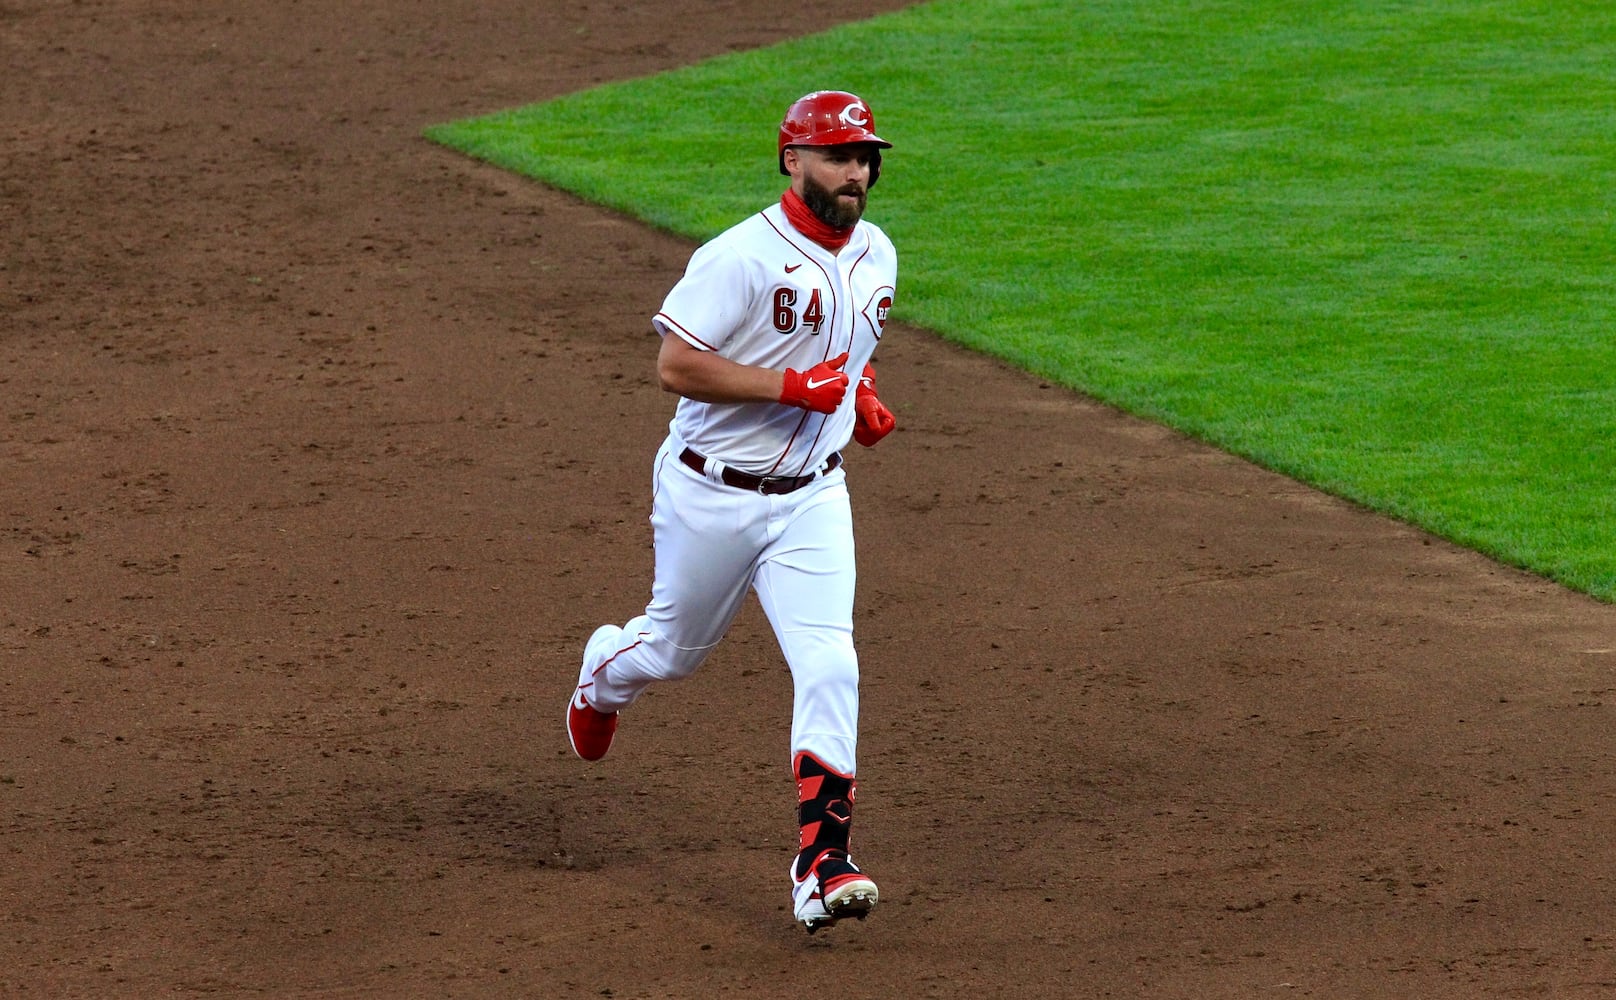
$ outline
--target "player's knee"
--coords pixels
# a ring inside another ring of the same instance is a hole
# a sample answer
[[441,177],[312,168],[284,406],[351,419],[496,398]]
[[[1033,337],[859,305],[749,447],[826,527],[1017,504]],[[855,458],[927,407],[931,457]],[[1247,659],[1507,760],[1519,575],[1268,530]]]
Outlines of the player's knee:
[[690,649],[680,648],[664,640],[650,643],[652,660],[650,672],[657,681],[675,681],[685,679],[695,673],[710,652],[710,648]]
[[858,661],[850,635],[837,632],[805,634],[791,643],[787,653],[792,671],[800,680],[823,686],[857,688],[859,677]]

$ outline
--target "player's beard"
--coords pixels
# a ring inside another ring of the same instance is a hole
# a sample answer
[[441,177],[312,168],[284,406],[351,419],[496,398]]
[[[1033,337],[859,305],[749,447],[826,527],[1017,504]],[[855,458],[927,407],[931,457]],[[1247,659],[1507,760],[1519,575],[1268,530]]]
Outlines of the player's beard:
[[[802,201],[822,223],[837,229],[850,228],[859,221],[866,206],[867,193],[854,185],[845,186],[835,194],[806,175],[803,179]],[[839,199],[838,194],[856,194],[856,204],[845,204]]]

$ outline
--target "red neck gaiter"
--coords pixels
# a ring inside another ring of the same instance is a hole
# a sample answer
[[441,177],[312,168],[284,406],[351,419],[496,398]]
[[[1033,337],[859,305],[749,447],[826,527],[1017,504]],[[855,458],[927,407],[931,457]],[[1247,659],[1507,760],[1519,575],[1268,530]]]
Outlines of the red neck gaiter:
[[846,245],[854,231],[854,227],[840,228],[832,227],[818,218],[794,190],[788,188],[782,196],[781,204],[788,221],[804,235],[832,252],[836,252]]

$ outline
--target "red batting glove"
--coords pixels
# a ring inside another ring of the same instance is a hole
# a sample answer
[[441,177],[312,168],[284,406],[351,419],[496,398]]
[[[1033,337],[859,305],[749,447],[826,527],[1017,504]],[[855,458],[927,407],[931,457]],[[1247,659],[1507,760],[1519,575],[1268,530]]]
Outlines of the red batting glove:
[[817,364],[804,373],[786,368],[779,402],[821,413],[833,413],[843,400],[850,380],[848,375],[840,370],[849,357],[845,352],[836,358]]
[[856,391],[854,439],[864,447],[872,447],[895,428],[896,418],[877,396],[875,388],[875,373],[872,365],[866,364]]

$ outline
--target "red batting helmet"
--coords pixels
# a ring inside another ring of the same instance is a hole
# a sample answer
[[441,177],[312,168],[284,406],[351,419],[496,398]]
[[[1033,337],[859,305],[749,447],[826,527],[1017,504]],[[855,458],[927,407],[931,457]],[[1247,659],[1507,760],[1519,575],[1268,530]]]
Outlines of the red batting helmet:
[[780,174],[787,174],[784,163],[784,152],[788,146],[828,146],[859,143],[869,143],[879,148],[873,150],[869,185],[874,186],[880,170],[880,148],[891,148],[892,144],[876,135],[873,114],[866,103],[856,95],[843,91],[817,91],[799,98],[787,111],[780,126],[778,147]]

